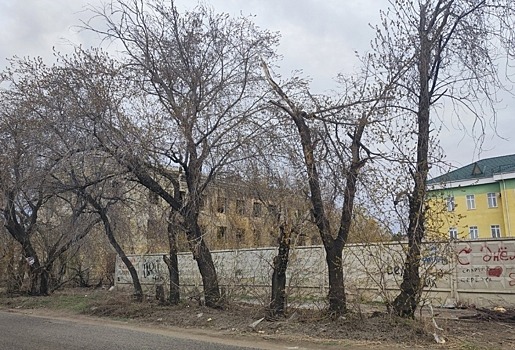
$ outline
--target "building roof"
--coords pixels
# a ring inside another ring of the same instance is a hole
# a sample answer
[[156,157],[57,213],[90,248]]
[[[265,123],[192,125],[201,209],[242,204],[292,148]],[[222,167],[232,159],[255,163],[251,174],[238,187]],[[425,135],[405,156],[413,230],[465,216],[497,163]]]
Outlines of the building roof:
[[501,156],[479,160],[473,163],[457,169],[448,173],[429,180],[427,184],[432,184],[461,181],[491,178],[497,174],[515,172],[515,154],[509,155]]

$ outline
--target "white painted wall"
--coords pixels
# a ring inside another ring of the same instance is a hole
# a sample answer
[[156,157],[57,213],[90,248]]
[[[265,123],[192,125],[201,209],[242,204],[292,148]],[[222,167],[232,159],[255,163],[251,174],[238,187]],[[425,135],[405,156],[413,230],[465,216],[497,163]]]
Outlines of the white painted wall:
[[[426,284],[426,296],[435,306],[453,302],[483,306],[515,306],[515,240],[482,240],[480,241],[464,241],[452,243],[425,244],[424,249],[421,272]],[[350,299],[358,297],[370,300],[391,300],[398,294],[398,287],[402,278],[405,245],[397,243],[348,245],[344,250],[343,261],[345,274],[345,283]],[[267,300],[270,287],[273,261],[277,248],[260,248],[256,249],[229,250],[212,252],[221,285],[226,293],[235,298]],[[323,301],[327,293],[328,281],[323,247],[318,246],[292,248],[288,272],[288,290],[290,304]],[[135,265],[142,284],[151,287],[158,283],[167,284],[168,271],[162,258],[163,254],[133,255],[129,257]],[[189,253],[180,253],[179,258],[180,282],[185,297],[200,293],[202,285],[196,264]],[[130,275],[121,260],[117,259],[115,281],[118,286],[125,286],[131,283]]]

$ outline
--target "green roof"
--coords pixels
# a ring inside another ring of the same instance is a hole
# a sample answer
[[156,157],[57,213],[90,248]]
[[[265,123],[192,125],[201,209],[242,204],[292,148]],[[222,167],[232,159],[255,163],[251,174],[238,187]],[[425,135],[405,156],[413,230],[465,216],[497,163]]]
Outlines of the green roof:
[[478,161],[455,170],[448,173],[429,180],[428,184],[451,182],[480,179],[491,178],[496,174],[515,172],[515,154],[508,155],[484,159]]

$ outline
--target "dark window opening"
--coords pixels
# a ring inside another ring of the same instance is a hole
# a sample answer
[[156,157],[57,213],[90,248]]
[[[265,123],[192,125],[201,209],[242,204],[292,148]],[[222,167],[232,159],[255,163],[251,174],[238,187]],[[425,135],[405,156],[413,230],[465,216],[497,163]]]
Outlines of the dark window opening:
[[262,207],[261,203],[257,202],[254,202],[253,205],[253,216],[256,217],[261,217]]
[[218,201],[217,210],[218,213],[226,213],[227,211],[227,198],[223,197],[218,197]]
[[236,234],[236,240],[238,245],[244,242],[245,237],[245,233],[244,229],[237,229]]
[[220,241],[220,239],[224,239],[226,236],[227,231],[227,227],[223,226],[219,226],[217,229],[217,237]]
[[269,215],[273,217],[278,219],[279,217],[279,210],[277,205],[269,205],[268,208]]
[[237,214],[241,215],[245,215],[245,201],[243,200],[237,200],[236,203],[236,208]]

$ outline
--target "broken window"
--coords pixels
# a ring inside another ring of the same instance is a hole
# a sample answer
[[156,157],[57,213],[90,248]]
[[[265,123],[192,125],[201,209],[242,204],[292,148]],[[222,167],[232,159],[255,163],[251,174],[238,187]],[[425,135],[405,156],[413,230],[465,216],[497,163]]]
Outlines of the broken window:
[[240,199],[239,198],[236,202],[236,210],[238,215],[245,215],[245,201]]
[[227,233],[227,227],[223,226],[218,226],[217,231],[217,238],[220,240],[225,238]]
[[226,213],[227,211],[227,198],[225,197],[218,197],[218,201],[217,210],[218,213]]
[[262,204],[258,202],[254,202],[253,205],[253,216],[256,217],[260,217],[262,213]]

